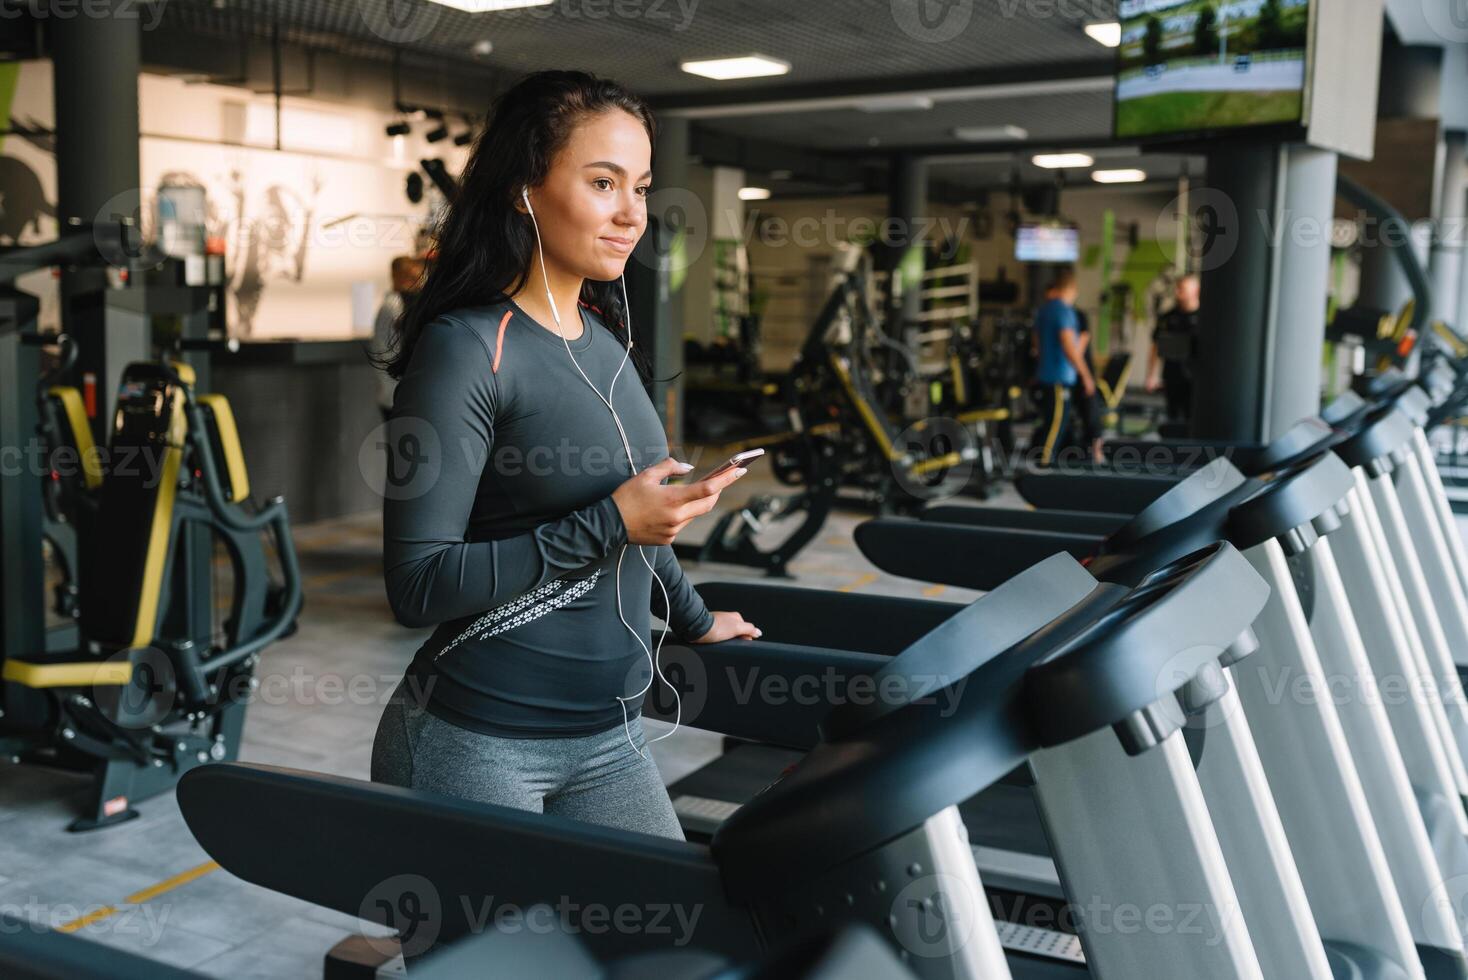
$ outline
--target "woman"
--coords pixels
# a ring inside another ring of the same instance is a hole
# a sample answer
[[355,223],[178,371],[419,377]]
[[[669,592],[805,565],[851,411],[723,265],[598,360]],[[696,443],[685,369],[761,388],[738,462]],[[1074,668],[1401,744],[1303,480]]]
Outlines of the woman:
[[689,468],[670,459],[662,424],[637,376],[619,377],[630,353],[624,288],[617,281],[645,225],[655,124],[646,105],[617,85],[579,72],[542,72],[501,95],[464,171],[460,194],[443,222],[436,261],[406,313],[389,373],[400,379],[390,429],[390,470],[384,510],[385,577],[394,614],[403,625],[438,627],[416,657],[381,720],[373,747],[373,780],[676,838],[683,836],[640,726],[641,696],[653,682],[650,606],[686,641],[711,643],[760,633],[735,612],[709,612],[685,578],[668,545],[690,520],[709,511],[742,469],[684,487],[661,484]]

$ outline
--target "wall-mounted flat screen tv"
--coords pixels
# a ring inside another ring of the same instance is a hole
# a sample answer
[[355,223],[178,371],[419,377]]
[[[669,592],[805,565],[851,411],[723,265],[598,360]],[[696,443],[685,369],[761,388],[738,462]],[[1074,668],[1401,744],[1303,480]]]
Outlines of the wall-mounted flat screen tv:
[[1122,31],[1115,84],[1114,133],[1119,138],[1208,134],[1214,131],[1266,126],[1301,126],[1305,112],[1311,0],[1121,0],[1118,13]]
[[1021,225],[1016,229],[1015,260],[1026,262],[1068,263],[1077,261],[1079,253],[1078,230],[1075,226],[1031,223]]

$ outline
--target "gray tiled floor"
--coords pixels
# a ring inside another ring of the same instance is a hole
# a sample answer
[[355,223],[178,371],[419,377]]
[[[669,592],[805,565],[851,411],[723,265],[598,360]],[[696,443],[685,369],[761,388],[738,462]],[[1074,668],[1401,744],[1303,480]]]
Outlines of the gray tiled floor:
[[[325,951],[358,929],[381,935],[380,928],[270,892],[215,869],[139,904],[125,904],[127,897],[209,862],[184,825],[172,793],[140,803],[141,819],[92,834],[70,835],[64,829],[81,786],[73,778],[27,767],[0,768],[0,908],[55,927],[107,905],[118,911],[78,931],[88,939],[221,978],[317,978]],[[385,700],[427,632],[402,629],[390,618],[381,583],[379,518],[371,514],[296,529],[307,597],[296,635],[266,650],[258,675],[263,685],[247,716],[242,759],[366,779],[373,733]],[[973,594],[883,576],[861,558],[851,543],[851,531],[863,516],[839,512],[791,566],[798,585],[894,595],[938,595],[959,601]],[[687,728],[652,747],[665,780],[671,783],[719,753],[719,737]],[[720,507],[741,503],[750,493],[784,491],[757,467]],[[759,577],[757,572],[728,566],[686,567],[693,580]],[[711,517],[685,531],[686,540],[699,540]],[[649,720],[650,735],[667,729]]]

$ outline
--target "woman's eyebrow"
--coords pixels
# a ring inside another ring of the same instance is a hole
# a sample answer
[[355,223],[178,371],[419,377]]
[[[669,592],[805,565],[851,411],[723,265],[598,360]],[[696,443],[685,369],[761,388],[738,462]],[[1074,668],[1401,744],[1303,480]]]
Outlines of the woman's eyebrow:
[[[609,170],[624,178],[627,176],[626,170],[618,164],[608,161],[599,161],[585,164],[583,169],[588,169],[599,168]],[[651,170],[644,173],[639,179],[644,180],[651,178]]]

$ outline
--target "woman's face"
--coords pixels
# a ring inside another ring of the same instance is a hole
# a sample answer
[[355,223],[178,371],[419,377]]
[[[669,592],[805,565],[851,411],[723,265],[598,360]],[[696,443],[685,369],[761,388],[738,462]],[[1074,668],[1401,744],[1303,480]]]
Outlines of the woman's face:
[[646,229],[646,197],[650,189],[651,145],[643,125],[633,116],[619,109],[582,119],[553,161],[543,183],[529,190],[548,264],[565,272],[586,279],[609,281],[621,275],[632,250]]

